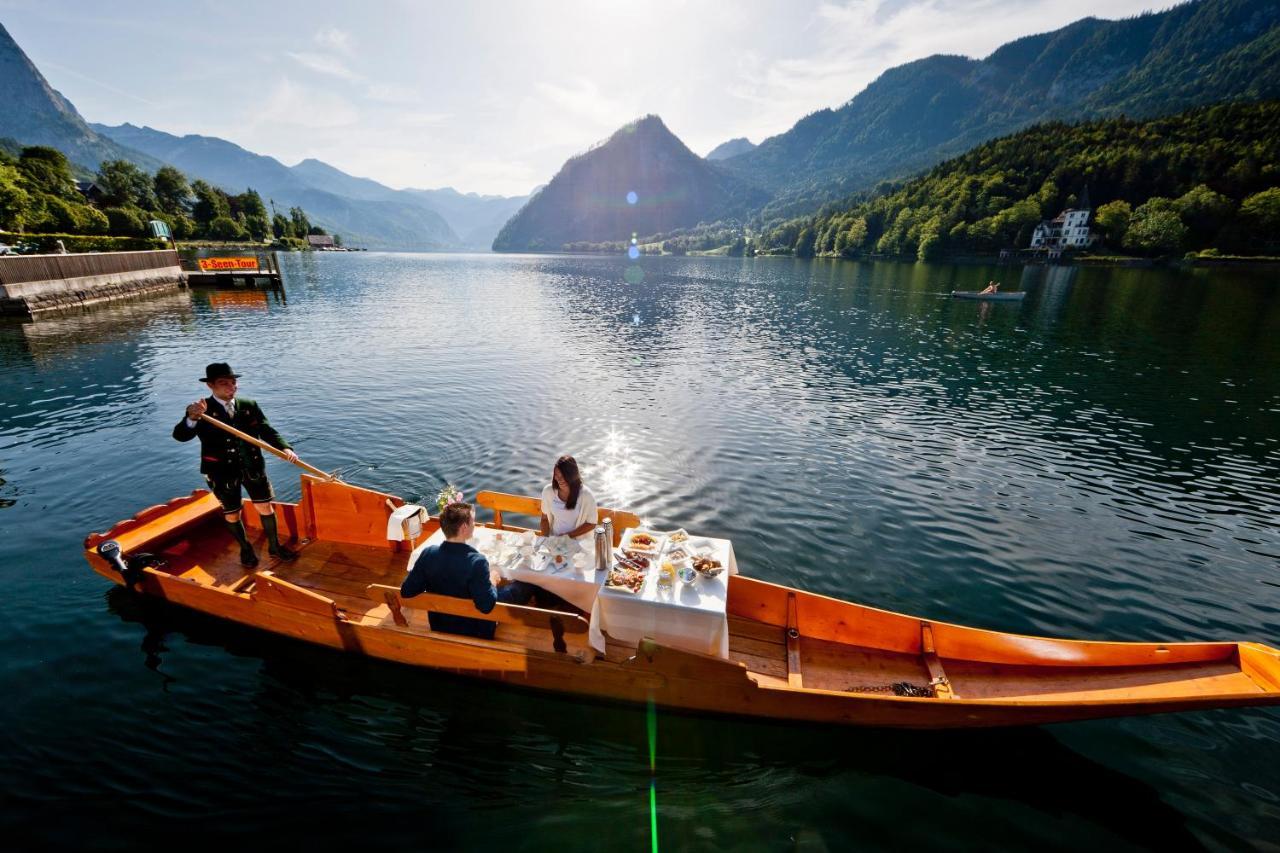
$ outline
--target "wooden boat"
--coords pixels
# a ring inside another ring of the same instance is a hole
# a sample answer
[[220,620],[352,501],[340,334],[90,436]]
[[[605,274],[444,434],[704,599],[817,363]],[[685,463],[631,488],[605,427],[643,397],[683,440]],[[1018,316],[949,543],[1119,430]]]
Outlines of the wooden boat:
[[1026,296],[1026,291],[985,293],[975,291],[951,291],[952,298],[991,301],[1014,301],[1021,300]]
[[[501,605],[485,618],[499,622],[493,641],[431,631],[426,609],[478,616],[469,601],[436,596],[398,597],[412,543],[387,541],[387,522],[399,497],[305,475],[299,504],[276,504],[281,527],[297,544],[301,557],[289,563],[267,561],[254,573],[239,566],[237,546],[222,524],[217,500],[205,490],[151,508],[85,540],[86,556],[93,569],[111,580],[185,607],[342,651],[551,691],[699,711],[789,720],[896,727],[935,728],[1023,725],[1170,711],[1280,703],[1280,650],[1249,642],[1127,643],[1062,640],[985,631],[880,610],[738,575],[729,580],[727,607],[730,660],[671,648],[646,639],[630,645],[608,640],[604,655],[587,645],[587,623],[580,614]],[[509,530],[511,513],[537,514],[538,499],[485,491],[476,502],[495,511],[494,526]],[[133,559],[126,576],[100,550],[111,554],[112,542]],[[619,528],[636,524],[635,516],[602,509],[616,518]],[[262,531],[255,525],[249,529],[262,552]]]

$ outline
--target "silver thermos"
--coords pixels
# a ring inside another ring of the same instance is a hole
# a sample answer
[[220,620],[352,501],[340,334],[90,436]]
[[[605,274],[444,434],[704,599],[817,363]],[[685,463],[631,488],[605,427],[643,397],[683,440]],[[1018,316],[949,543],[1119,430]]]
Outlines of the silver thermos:
[[611,550],[611,541],[608,537],[607,527],[603,526],[598,526],[594,528],[595,568],[598,571],[607,571],[609,568],[609,557]]
[[[614,540],[614,532],[613,523],[611,517],[605,517],[600,524],[604,527],[608,552],[611,557]],[[611,559],[606,562],[611,564]]]

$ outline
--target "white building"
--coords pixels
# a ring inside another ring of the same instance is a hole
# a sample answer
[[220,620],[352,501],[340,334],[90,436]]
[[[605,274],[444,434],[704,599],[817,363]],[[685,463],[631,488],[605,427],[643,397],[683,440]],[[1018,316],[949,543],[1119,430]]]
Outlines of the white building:
[[1089,227],[1092,213],[1087,186],[1080,195],[1079,207],[1066,209],[1053,219],[1043,221],[1035,227],[1029,247],[1046,249],[1084,248],[1093,244],[1096,238]]

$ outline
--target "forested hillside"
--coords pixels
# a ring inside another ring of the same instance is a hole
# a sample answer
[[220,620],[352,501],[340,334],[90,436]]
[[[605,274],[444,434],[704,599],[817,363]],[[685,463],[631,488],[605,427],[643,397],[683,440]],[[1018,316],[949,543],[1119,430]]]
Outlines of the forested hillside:
[[1098,225],[1108,245],[1142,254],[1166,254],[1208,247],[1248,255],[1275,251],[1280,233],[1280,101],[1254,104],[1226,104],[1147,121],[1115,119],[1077,124],[1047,123],[982,145],[893,190],[850,206],[837,206],[813,217],[793,219],[763,230],[755,242],[755,250],[851,256],[874,254],[925,258],[1026,247],[1036,223],[1076,203],[1078,193],[1088,186]]

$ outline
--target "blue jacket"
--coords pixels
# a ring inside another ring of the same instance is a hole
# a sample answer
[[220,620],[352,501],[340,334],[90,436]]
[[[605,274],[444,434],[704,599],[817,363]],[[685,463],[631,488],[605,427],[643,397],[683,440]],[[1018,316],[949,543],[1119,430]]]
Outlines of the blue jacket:
[[[472,547],[464,543],[445,542],[423,549],[402,585],[400,594],[407,598],[426,592],[472,600],[481,613],[491,612],[499,598],[490,578],[488,560]],[[496,623],[488,621],[428,611],[432,630],[490,639],[495,635]]]

